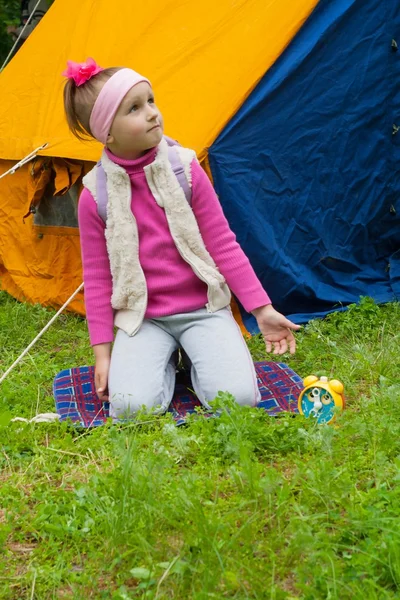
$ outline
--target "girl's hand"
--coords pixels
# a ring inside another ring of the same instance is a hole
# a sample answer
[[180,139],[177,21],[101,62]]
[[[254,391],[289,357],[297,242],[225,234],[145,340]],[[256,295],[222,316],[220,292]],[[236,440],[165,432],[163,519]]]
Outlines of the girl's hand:
[[100,400],[104,401],[108,401],[108,377],[110,360],[104,360],[96,361],[95,370],[95,385],[97,394]]
[[108,376],[111,358],[111,344],[100,344],[93,346],[96,360],[95,367],[95,386],[97,394],[100,400],[104,401],[108,400]]
[[296,342],[292,331],[298,331],[301,327],[293,323],[280,313],[275,310],[271,305],[266,305],[251,311],[255,317],[265,342],[267,352],[271,352],[273,347],[273,354],[277,355],[283,354],[289,350],[292,355],[296,351]]

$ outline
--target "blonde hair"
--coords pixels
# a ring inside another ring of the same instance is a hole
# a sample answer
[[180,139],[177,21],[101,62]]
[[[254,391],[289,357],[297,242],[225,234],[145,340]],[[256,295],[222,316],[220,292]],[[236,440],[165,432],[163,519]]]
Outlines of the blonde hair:
[[77,86],[73,79],[68,79],[65,84],[64,89],[64,109],[69,128],[73,135],[80,140],[84,141],[93,136],[89,124],[91,112],[102,87],[103,84],[123,67],[110,67],[98,73],[81,86]]

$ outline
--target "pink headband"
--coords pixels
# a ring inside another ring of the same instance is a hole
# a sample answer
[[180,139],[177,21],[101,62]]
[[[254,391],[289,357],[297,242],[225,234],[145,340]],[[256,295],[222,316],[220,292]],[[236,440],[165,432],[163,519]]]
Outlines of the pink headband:
[[99,94],[92,110],[89,123],[91,131],[94,137],[104,144],[106,144],[107,139],[113,120],[121,102],[130,89],[139,83],[146,82],[150,85],[150,81],[136,72],[127,68],[123,68],[115,73],[104,85]]

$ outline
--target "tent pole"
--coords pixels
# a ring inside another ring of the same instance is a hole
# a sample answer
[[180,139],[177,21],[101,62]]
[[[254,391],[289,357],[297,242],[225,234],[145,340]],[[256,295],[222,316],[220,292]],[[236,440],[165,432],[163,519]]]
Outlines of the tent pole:
[[15,361],[0,378],[0,384],[4,381],[7,376],[29,351],[40,338],[57,318],[66,307],[73,299],[79,292],[83,287],[84,283],[82,282],[80,285],[70,297],[52,318],[42,330],[34,339]]

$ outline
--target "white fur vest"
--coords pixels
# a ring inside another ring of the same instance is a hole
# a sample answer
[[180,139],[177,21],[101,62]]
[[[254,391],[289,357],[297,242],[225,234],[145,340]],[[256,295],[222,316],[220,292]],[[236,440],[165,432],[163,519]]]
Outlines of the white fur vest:
[[[107,192],[108,196],[106,229],[105,234],[113,283],[112,306],[115,310],[115,325],[131,336],[137,332],[143,320],[147,305],[147,289],[145,277],[139,261],[137,224],[131,209],[131,185],[129,177],[124,169],[110,160],[104,151],[101,160],[107,178]],[[208,302],[206,306],[211,313],[229,305],[231,295],[224,278],[218,270],[203,241],[194,214],[174,173],[168,158],[168,146],[166,140],[161,140],[154,162],[144,167],[146,179],[155,200],[165,211],[171,235],[180,254],[191,267],[197,276],[208,285]],[[176,146],[188,180],[191,186],[191,163],[196,157],[194,151]],[[83,178],[83,183],[97,202],[96,185],[96,166]]]

